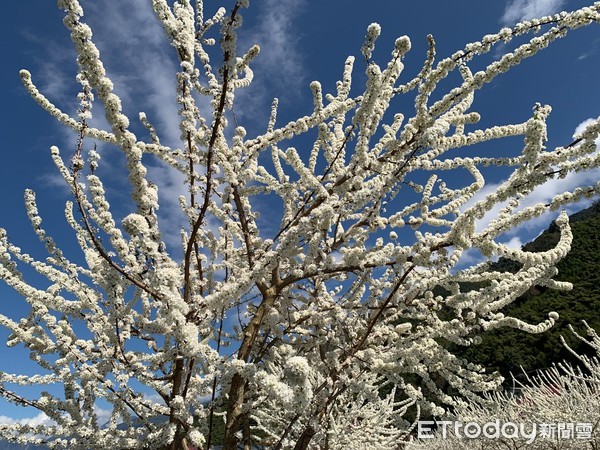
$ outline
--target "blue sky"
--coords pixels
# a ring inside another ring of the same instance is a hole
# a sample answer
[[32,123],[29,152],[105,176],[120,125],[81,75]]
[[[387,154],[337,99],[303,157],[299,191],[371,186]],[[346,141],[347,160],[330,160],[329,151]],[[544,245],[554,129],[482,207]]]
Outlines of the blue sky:
[[[239,43],[244,51],[256,41],[263,49],[254,66],[255,84],[240,96],[236,112],[238,120],[253,134],[265,128],[272,98],[279,97],[281,120],[307,114],[311,109],[310,80],[320,80],[326,92],[333,90],[348,55],[359,56],[366,28],[372,22],[379,22],[383,29],[374,58],[383,64],[397,36],[407,34],[413,46],[405,60],[405,82],[420,70],[427,49],[426,36],[429,32],[436,38],[438,58],[444,58],[469,43],[523,18],[574,9],[588,3],[580,0],[457,0],[453,2],[434,0],[428,2],[381,0],[254,0],[244,15],[245,22]],[[75,139],[31,100],[21,85],[18,71],[27,68],[42,91],[63,110],[72,114],[77,106],[74,53],[55,1],[23,0],[4,4],[0,22],[1,43],[0,88],[2,92],[0,114],[2,162],[0,169],[0,225],[8,230],[13,242],[31,251],[34,256],[44,257],[34,237],[23,207],[23,189],[36,189],[44,224],[64,247],[76,251],[61,212],[69,194],[56,175],[51,162],[49,148],[56,144],[67,154],[74,149]],[[576,31],[491,84],[477,95],[473,110],[481,112],[483,124],[518,123],[527,119],[535,102],[551,104],[554,109],[549,121],[549,147],[567,144],[580,123],[600,115],[600,93],[597,82],[600,71],[600,28],[595,25]],[[94,37],[126,110],[134,118],[141,109],[154,119],[165,143],[177,145],[178,130],[174,92],[176,66],[160,27],[154,20],[149,0],[84,0],[85,18],[94,30]],[[162,215],[166,221],[177,217],[177,195],[182,191],[181,180],[161,168],[153,168],[150,175],[161,185]],[[0,329],[0,371],[36,373],[25,352],[1,345],[7,334]],[[597,173],[581,175],[547,185],[529,201],[543,201],[563,190],[599,178]],[[23,302],[7,288],[0,284],[0,312],[14,318],[27,313]],[[514,246],[529,240],[547,226],[550,218],[542,218],[505,237]],[[36,411],[18,409],[0,400],[0,422],[37,416]],[[117,170],[104,173],[115,188],[109,193],[116,202],[124,201],[123,175]],[[494,51],[471,64],[477,70],[499,55]],[[494,147],[497,152],[515,152],[514,141]],[[502,174],[494,173],[487,188],[492,190]],[[117,168],[121,160],[114,154],[109,163]],[[361,79],[362,66],[356,65],[356,82]],[[178,229],[166,237],[176,241]],[[234,1],[228,0],[223,5],[230,8]]]

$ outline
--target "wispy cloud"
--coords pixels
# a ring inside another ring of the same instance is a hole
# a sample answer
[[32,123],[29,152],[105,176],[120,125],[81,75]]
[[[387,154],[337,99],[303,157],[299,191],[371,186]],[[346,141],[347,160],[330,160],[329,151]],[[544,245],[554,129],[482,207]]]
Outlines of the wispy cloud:
[[240,90],[236,95],[237,100],[235,110],[237,117],[246,121],[250,121],[253,125],[262,127],[261,132],[266,125],[273,96],[297,98],[304,88],[308,91],[308,84],[303,70],[305,62],[303,53],[300,49],[300,38],[303,31],[297,27],[297,18],[301,13],[306,0],[266,0],[257,4],[257,11],[258,21],[256,25],[241,33],[239,42],[240,52],[244,51],[256,43],[260,46],[261,52],[251,65],[255,75],[252,85],[247,89]]
[[[137,122],[138,113],[143,110],[155,127],[162,143],[174,147],[180,146],[178,106],[176,102],[176,74],[178,67],[174,52],[167,39],[164,31],[146,0],[131,0],[127,2],[111,2],[107,0],[100,0],[86,5],[86,19],[94,31],[94,42],[98,47],[108,75],[113,82],[115,91],[121,98],[124,111],[130,118],[132,128],[143,140],[146,132]],[[74,80],[75,64],[67,65],[65,54],[74,62],[74,52],[50,51],[58,44],[50,42],[39,42],[49,57],[39,63],[38,71],[42,91],[69,113],[73,113],[77,104],[75,97],[77,86]],[[149,163],[149,179],[159,185],[161,228],[168,231],[165,237],[169,244],[179,243],[179,228],[184,221],[182,213],[178,205],[178,197],[186,193],[183,177],[176,170]],[[119,198],[121,205],[125,200],[123,189],[123,176],[112,153],[105,144],[99,143],[99,149],[103,156],[100,173],[107,183],[108,193]],[[57,141],[58,147],[72,148],[76,137],[71,131],[62,126],[58,126],[62,143]],[[109,127],[99,104],[94,102],[92,126],[103,129]],[[40,180],[49,187],[64,186],[63,194],[69,190],[58,174],[48,174]],[[39,41],[34,33],[29,32],[26,37],[33,42]],[[69,158],[68,150],[64,150],[64,157]],[[118,191],[111,187],[115,181]]]
[[504,25],[509,26],[521,21],[553,14],[560,11],[566,3],[566,0],[511,0],[507,5],[500,21]]
[[[109,2],[105,0],[94,4],[90,15],[102,19],[92,23],[97,43],[103,54],[107,54],[106,63],[109,74],[115,85],[115,90],[123,99],[124,109],[134,122],[140,110],[146,112],[149,120],[154,125],[163,144],[176,148],[181,146],[178,109],[176,98],[176,74],[178,67],[173,49],[169,44],[164,31],[146,0],[133,0],[129,2]],[[148,164],[148,178],[158,185],[161,208],[158,212],[163,237],[170,251],[177,254],[181,245],[180,228],[186,221],[177,201],[181,195],[188,196],[183,176],[179,171],[161,163]]]
[[162,238],[170,252],[174,254],[178,254],[181,247],[181,228],[186,222],[178,201],[181,196],[190,197],[184,183],[185,179],[183,174],[169,166],[165,165],[154,165],[149,168],[149,177],[159,188],[159,197],[160,209],[158,212]]
[[261,53],[255,62],[256,71],[260,71],[263,76],[268,76],[270,84],[276,83],[288,87],[297,88],[302,79],[302,72],[303,56],[298,47],[300,30],[296,29],[294,19],[300,12],[306,0],[267,0],[261,3],[261,9],[259,13],[260,22],[249,34],[245,40],[247,44],[257,43],[261,48]]
[[[583,186],[590,185],[596,182],[600,179],[600,169],[577,173],[571,173],[562,179],[552,179],[537,187],[521,201],[519,209],[533,206],[539,203],[548,203],[556,196],[567,191],[572,191],[578,187]],[[509,234],[514,235],[524,231],[531,231],[546,227],[553,216],[557,216],[558,212],[549,212],[540,216],[523,223],[516,227],[510,230]],[[493,219],[497,217],[500,211],[505,205],[505,203],[495,205],[482,219],[476,221],[476,229],[480,231],[486,228]],[[486,197],[488,194],[497,190],[499,184],[489,184],[467,203],[466,207],[472,206],[478,201]],[[570,213],[574,212],[587,206],[591,202],[587,199],[571,205],[567,205],[566,210]]]
[[[124,111],[130,118],[134,130],[143,138],[147,132],[137,124],[137,114],[143,110],[155,127],[162,143],[174,147],[181,147],[176,87],[177,60],[163,29],[146,0],[131,0],[127,2],[113,2],[106,0],[99,0],[86,5],[86,19],[94,31],[94,41],[99,49],[107,72],[114,84],[115,92],[121,97]],[[302,53],[299,49],[300,30],[296,30],[294,18],[301,13],[306,0],[266,0],[255,5],[258,21],[247,31],[242,30],[239,41],[239,51],[243,52],[257,42],[261,47],[261,54],[252,64],[256,80],[249,89],[240,91],[235,113],[252,135],[254,126],[264,131],[272,99],[272,88],[278,91],[280,96],[297,95],[300,87],[305,85],[302,75]],[[186,222],[177,202],[180,195],[188,196],[183,176],[176,170],[149,161],[148,178],[158,184],[161,207],[159,214],[161,229],[166,230],[165,237],[169,246],[180,245],[179,227]],[[75,99],[74,64],[68,65],[65,61],[65,52],[47,51],[49,57],[39,64],[44,78],[42,88],[53,99],[66,106],[66,112],[73,112],[77,103]],[[123,200],[123,177],[114,165],[115,161],[101,143],[99,149],[104,155],[100,174],[105,176],[105,181],[117,181],[119,192],[112,192]],[[108,126],[99,106],[95,104],[92,125],[101,129]],[[70,131],[60,126],[63,147],[72,147],[75,138]],[[63,184],[57,176],[47,176],[42,181],[53,187]],[[28,39],[37,40],[33,33]],[[50,44],[41,43],[47,50]],[[206,105],[199,105],[204,113]],[[69,58],[74,59],[74,54],[68,53]]]
[[595,55],[597,53],[600,42],[600,38],[596,38],[591,41],[591,43],[590,47],[587,51],[583,52],[579,55],[577,59],[581,61],[590,57],[591,56]]
[[174,58],[174,51],[170,46],[161,25],[157,20],[146,0],[133,0],[126,2],[111,2],[103,0],[88,5],[91,26],[94,30],[95,41],[104,57],[105,66],[115,86],[115,91],[122,97],[124,109],[133,120],[140,111],[146,111],[150,120],[154,123],[161,138],[166,145],[177,145],[179,141],[179,121],[177,112],[178,108],[175,97],[177,64]]
[[[90,5],[90,19],[96,42],[106,60],[106,67],[115,85],[115,91],[122,97],[124,108],[133,121],[140,110],[144,110],[155,126],[163,144],[176,147],[181,145],[180,138],[178,107],[175,98],[177,62],[163,30],[145,0],[133,0],[129,2],[111,2],[103,0]],[[267,0],[258,5],[259,22],[249,32],[240,36],[239,51],[243,52],[257,42],[261,47],[261,53],[252,65],[255,75],[255,82],[250,89],[239,91],[237,105],[251,104],[253,108],[236,107],[235,111],[238,119],[247,119],[246,129],[257,124],[257,111],[263,106],[265,118],[270,113],[270,89],[277,86],[280,91],[293,95],[304,81],[301,75],[302,56],[298,46],[298,30],[294,29],[294,17],[300,13],[305,0]],[[165,240],[170,249],[175,251],[180,245],[180,227],[187,222],[179,208],[178,197],[189,195],[182,174],[176,170],[162,164],[150,164],[148,168],[149,178],[158,185],[161,206],[159,217]],[[203,113],[207,106],[203,103],[199,105]]]

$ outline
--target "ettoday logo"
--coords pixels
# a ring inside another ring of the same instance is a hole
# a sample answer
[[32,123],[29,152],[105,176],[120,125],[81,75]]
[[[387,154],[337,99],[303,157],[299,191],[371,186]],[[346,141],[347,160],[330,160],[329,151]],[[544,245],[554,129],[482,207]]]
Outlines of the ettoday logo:
[[591,439],[592,423],[528,423],[502,422],[498,419],[495,421],[482,424],[475,422],[447,421],[418,421],[417,435],[418,439],[448,438],[449,433],[460,439],[475,439],[479,438],[496,439],[521,439],[530,444],[539,438],[552,439]]

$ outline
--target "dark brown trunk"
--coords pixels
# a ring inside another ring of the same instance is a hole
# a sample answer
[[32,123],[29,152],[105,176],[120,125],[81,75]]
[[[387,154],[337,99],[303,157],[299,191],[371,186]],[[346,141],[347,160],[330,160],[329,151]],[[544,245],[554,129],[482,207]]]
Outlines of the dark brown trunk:
[[240,421],[242,406],[244,399],[244,393],[245,379],[239,374],[235,374],[232,378],[229,394],[226,418],[226,422],[224,436],[224,441],[223,450],[235,450],[239,441],[235,434],[240,429]]
[[293,450],[305,450],[307,449],[310,442],[316,433],[316,431],[312,426],[308,426],[304,431],[296,443]]
[[242,420],[243,422],[243,438],[244,450],[251,450],[251,442],[250,423],[250,419],[248,414],[245,414]]

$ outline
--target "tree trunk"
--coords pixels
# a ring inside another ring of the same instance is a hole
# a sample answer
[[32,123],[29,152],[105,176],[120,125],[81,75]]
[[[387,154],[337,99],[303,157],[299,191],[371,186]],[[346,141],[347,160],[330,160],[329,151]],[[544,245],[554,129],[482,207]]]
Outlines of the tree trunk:
[[313,427],[309,425],[304,431],[296,443],[293,450],[306,450],[310,442],[316,433],[316,431]]
[[244,398],[244,393],[245,379],[239,374],[235,374],[232,378],[229,394],[225,429],[223,450],[236,450],[238,439],[235,434],[240,429],[240,421],[242,406]]

